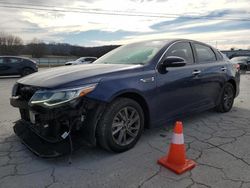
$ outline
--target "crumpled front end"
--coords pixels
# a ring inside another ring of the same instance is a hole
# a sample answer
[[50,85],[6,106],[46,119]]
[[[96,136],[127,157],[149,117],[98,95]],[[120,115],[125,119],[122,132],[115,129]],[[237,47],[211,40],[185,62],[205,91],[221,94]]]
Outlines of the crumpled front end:
[[40,90],[41,88],[19,84],[15,84],[10,102],[12,106],[19,108],[22,119],[16,122],[14,128],[15,133],[19,136],[23,143],[32,151],[39,156],[44,157],[55,157],[69,153],[74,149],[78,148],[83,142],[95,145],[95,132],[96,126],[106,104],[93,100],[89,99],[86,97],[80,97],[56,107],[50,108],[38,105],[31,105],[30,100],[36,91]]

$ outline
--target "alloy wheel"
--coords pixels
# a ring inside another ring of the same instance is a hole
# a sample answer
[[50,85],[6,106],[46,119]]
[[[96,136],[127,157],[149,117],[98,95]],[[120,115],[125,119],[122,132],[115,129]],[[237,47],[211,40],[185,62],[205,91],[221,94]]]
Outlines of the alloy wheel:
[[234,96],[234,92],[232,88],[230,87],[226,87],[224,91],[223,102],[224,100],[224,107],[227,109],[231,108],[232,104],[233,106]]
[[141,123],[140,117],[138,112],[134,107],[128,106],[123,108],[115,115],[115,116],[113,120],[112,127],[112,136],[115,143],[121,146],[125,146],[129,144],[135,140],[138,135],[140,128],[140,121]]

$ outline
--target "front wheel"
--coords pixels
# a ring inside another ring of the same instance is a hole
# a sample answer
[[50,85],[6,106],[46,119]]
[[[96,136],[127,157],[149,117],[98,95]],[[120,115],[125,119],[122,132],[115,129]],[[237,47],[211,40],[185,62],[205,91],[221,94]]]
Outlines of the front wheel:
[[140,105],[135,101],[131,99],[125,98],[119,98],[114,101],[108,106],[98,124],[97,131],[97,140],[99,144],[102,148],[116,152],[122,152],[128,150],[134,146],[140,138],[144,125],[144,114],[142,109]]
[[22,78],[23,77],[33,73],[34,72],[33,69],[29,68],[24,68],[21,73]]
[[224,85],[223,91],[221,96],[220,101],[217,107],[216,108],[217,111],[220,112],[224,112],[222,113],[230,111],[233,105],[234,101],[235,94],[235,90],[232,84],[228,82]]

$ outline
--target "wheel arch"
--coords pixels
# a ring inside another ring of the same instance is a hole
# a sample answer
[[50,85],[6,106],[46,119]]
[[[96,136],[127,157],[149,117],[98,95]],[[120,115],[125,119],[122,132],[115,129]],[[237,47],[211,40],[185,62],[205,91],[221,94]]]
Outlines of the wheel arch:
[[25,69],[29,69],[35,72],[35,69],[29,66],[24,66],[20,68],[20,73],[22,73]]
[[121,94],[115,96],[113,99],[113,100],[121,97],[127,98],[131,99],[135,101],[141,106],[144,113],[145,126],[146,128],[150,128],[150,114],[148,105],[144,97],[141,95],[135,92],[127,92],[123,93],[119,93]]
[[232,84],[234,88],[234,95],[236,96],[237,89],[236,82],[234,79],[229,79],[228,82]]
[[21,69],[21,70],[28,69],[34,70],[34,68],[29,66],[23,66]]
[[225,84],[228,83],[232,84],[234,88],[234,94],[236,98],[237,91],[237,87],[236,82],[233,78],[229,78],[229,79],[225,81],[221,87],[221,90],[216,100],[215,104],[218,105],[222,96]]

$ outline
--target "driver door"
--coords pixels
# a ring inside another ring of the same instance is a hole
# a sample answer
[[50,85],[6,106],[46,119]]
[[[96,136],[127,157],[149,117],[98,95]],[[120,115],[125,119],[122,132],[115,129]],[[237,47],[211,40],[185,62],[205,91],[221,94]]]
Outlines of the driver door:
[[157,98],[158,102],[158,107],[162,113],[158,113],[158,120],[168,120],[170,117],[174,119],[174,118],[186,113],[196,110],[201,102],[203,97],[200,91],[202,87],[198,69],[194,61],[194,56],[192,48],[190,42],[177,42],[172,45],[165,54],[161,61],[167,60],[165,59],[170,56],[175,56],[180,57],[184,59],[187,65],[180,67],[167,67],[165,73],[157,72],[157,82],[158,94]]

